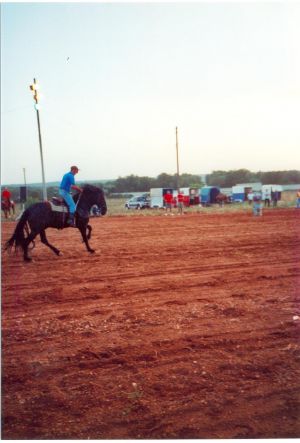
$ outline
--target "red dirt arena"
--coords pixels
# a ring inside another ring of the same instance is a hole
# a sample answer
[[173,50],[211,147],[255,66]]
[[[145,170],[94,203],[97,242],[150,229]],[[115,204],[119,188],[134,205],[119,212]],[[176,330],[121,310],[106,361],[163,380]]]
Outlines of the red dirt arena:
[[[105,217],[91,220],[93,231],[90,243],[98,251],[90,256],[81,240],[79,230],[69,229],[64,231],[48,230],[48,239],[64,252],[59,258],[38,240],[32,253],[33,263],[24,263],[21,256],[2,254],[2,438],[7,439],[98,439],[251,438],[291,438],[300,436],[300,343],[299,339],[300,317],[299,297],[300,289],[300,212],[295,209],[265,210],[263,217],[253,218],[250,212],[190,214],[183,216],[153,216]],[[2,244],[12,233],[15,223],[2,223]]]

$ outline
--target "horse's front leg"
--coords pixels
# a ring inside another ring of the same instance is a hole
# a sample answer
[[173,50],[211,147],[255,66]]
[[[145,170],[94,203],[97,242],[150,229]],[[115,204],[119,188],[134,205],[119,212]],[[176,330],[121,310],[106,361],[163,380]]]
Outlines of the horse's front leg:
[[47,239],[45,230],[44,230],[40,232],[40,236],[42,243],[49,247],[56,255],[60,255],[60,251],[48,242],[48,239]]
[[[87,229],[87,227],[90,225],[86,225],[82,226],[78,226],[79,231],[80,230],[82,237],[83,240],[85,244],[88,251],[88,252],[93,253],[95,252],[95,250],[91,248],[90,248],[88,240]],[[90,230],[89,233],[90,235]]]
[[87,235],[87,239],[90,240],[91,236],[92,229],[91,225],[88,224],[87,227],[88,234]]

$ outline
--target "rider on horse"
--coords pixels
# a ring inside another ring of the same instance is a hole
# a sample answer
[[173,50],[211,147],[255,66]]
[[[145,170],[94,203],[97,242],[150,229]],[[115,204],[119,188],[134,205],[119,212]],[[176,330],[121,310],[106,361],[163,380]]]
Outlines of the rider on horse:
[[77,166],[71,166],[70,171],[63,176],[60,186],[59,192],[60,196],[64,199],[66,203],[69,208],[70,213],[68,222],[67,222],[71,227],[75,227],[74,213],[75,213],[76,206],[74,201],[70,193],[70,190],[73,189],[77,190],[78,192],[82,192],[81,188],[75,185],[75,180],[74,176],[78,173],[79,170]]
[[12,208],[13,212],[14,214],[14,204],[11,200],[11,192],[7,189],[9,188],[5,187],[2,192],[1,195],[1,208],[3,211],[6,219],[9,215],[10,217],[10,212]]
[[10,203],[11,195],[11,194],[7,187],[6,186],[2,192],[2,200],[7,202]]

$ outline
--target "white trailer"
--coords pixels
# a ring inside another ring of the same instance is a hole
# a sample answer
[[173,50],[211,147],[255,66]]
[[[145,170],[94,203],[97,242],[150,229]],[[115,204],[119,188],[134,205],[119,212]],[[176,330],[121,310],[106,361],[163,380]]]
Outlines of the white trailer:
[[151,200],[150,207],[153,208],[164,208],[164,196],[169,190],[173,196],[175,192],[176,191],[171,188],[151,188],[150,191],[150,202]]

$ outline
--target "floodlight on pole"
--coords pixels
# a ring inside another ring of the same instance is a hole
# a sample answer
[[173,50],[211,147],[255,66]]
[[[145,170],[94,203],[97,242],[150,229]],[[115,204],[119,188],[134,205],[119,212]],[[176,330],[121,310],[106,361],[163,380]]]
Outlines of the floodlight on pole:
[[33,84],[30,85],[30,90],[31,90],[33,94],[33,98],[35,102],[35,108],[37,116],[38,132],[39,139],[39,143],[41,162],[42,175],[43,191],[43,199],[47,201],[47,193],[45,179],[44,165],[43,156],[42,142],[40,125],[39,108],[38,99],[39,101],[38,90],[38,86],[36,82],[36,81],[35,77],[33,80]]

